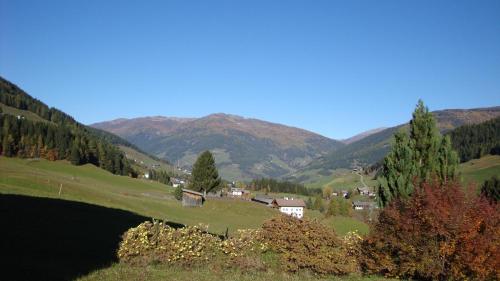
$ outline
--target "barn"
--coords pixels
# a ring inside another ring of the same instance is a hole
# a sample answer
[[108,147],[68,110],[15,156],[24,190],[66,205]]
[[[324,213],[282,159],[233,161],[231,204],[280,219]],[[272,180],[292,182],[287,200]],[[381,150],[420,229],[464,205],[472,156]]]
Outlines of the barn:
[[205,197],[203,193],[202,193],[187,189],[182,189],[182,206],[187,207],[201,207],[205,201]]

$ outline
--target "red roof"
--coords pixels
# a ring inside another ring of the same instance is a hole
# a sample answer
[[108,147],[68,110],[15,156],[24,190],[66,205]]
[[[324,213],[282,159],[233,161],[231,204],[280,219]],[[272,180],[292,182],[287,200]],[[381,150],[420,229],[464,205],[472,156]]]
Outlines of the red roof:
[[275,199],[273,202],[273,204],[277,205],[279,207],[304,207],[306,206],[304,201],[301,199],[289,199],[291,200],[283,199]]

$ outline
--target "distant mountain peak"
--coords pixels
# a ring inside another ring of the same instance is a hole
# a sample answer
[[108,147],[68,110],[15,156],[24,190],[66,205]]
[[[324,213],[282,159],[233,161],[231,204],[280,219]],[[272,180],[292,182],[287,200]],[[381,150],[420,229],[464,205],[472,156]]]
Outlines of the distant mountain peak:
[[91,126],[115,133],[125,138],[147,152],[175,163],[187,166],[192,165],[198,154],[205,150],[210,150],[214,153],[222,175],[228,180],[249,179],[259,177],[280,177],[308,164],[312,159],[325,154],[344,145],[339,142],[309,131],[284,125],[236,115],[223,113],[215,113],[199,118],[144,117],[131,119],[119,123],[111,122],[97,123]]
[[355,135],[349,138],[341,140],[342,143],[349,144],[358,141],[369,136],[377,133],[386,129],[388,128],[386,127],[379,127],[381,128],[377,128],[366,131]]
[[243,117],[238,115],[223,113],[213,113],[201,118],[219,118],[236,119],[247,119]]

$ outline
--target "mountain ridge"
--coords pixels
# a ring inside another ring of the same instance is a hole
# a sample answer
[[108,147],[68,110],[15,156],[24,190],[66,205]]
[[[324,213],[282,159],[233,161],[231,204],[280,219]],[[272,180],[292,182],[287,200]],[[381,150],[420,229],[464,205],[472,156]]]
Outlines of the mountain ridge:
[[[382,159],[389,151],[392,143],[392,139],[395,132],[400,129],[407,129],[408,122],[388,128],[346,145],[338,149],[320,157],[312,161],[305,167],[298,171],[287,176],[290,179],[305,182],[309,181],[316,175],[325,176],[330,175],[333,170],[341,168],[351,168],[355,166],[366,166],[374,164]],[[492,107],[486,107],[467,109],[452,109],[438,110],[432,112],[437,123],[437,126],[441,133],[445,133],[460,126],[476,124],[484,122],[500,116],[500,106],[494,106]]]
[[374,134],[384,130],[388,128],[389,127],[378,127],[380,128],[376,128],[365,131],[357,134],[348,138],[340,140],[344,143],[347,144],[349,144],[355,142]]
[[186,119],[173,117],[155,116],[126,119],[121,118],[110,121],[95,123],[90,126],[114,133],[128,140],[147,152],[183,166],[189,166],[193,164],[197,154],[204,150],[213,150],[222,175],[229,179],[265,177],[279,177],[306,165],[313,159],[345,145],[339,141],[299,128],[257,119],[222,113],[214,113],[203,117]]

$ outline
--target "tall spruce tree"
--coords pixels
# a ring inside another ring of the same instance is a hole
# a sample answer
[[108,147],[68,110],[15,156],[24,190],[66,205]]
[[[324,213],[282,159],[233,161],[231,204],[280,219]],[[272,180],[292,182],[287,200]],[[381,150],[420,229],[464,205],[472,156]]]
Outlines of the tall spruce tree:
[[458,157],[455,151],[453,151],[449,137],[442,138],[437,129],[435,119],[420,99],[410,122],[409,136],[405,131],[398,131],[395,135],[393,146],[389,154],[384,158],[381,176],[379,179],[378,197],[379,205],[383,207],[394,199],[406,200],[413,193],[414,185],[418,185],[424,181],[437,180],[442,184],[455,179],[457,175]]
[[191,180],[189,188],[196,191],[205,192],[209,192],[221,188],[221,179],[218,174],[213,155],[207,150],[200,155],[197,159],[193,167]]
[[410,138],[413,144],[414,157],[414,161],[417,171],[418,178],[429,180],[433,173],[437,168],[438,165],[436,156],[439,150],[440,140],[441,137],[437,129],[435,120],[432,114],[424,104],[422,100],[419,100],[416,108],[413,114],[413,118],[410,122]]
[[481,189],[481,194],[486,197],[486,198],[492,202],[496,202],[495,203],[500,201],[500,179],[496,176],[494,176],[490,179],[485,181],[482,186]]
[[414,160],[415,159],[412,141],[404,130],[400,130],[395,135],[395,140],[392,148],[389,154],[384,159],[382,170],[382,182],[378,190],[378,198],[382,205],[396,198],[408,198],[413,190],[413,180],[418,172]]
[[453,150],[451,140],[449,136],[444,136],[441,141],[437,156],[438,165],[437,168],[437,176],[441,183],[445,184],[450,180],[454,180],[457,176],[457,169],[459,161],[458,154]]

